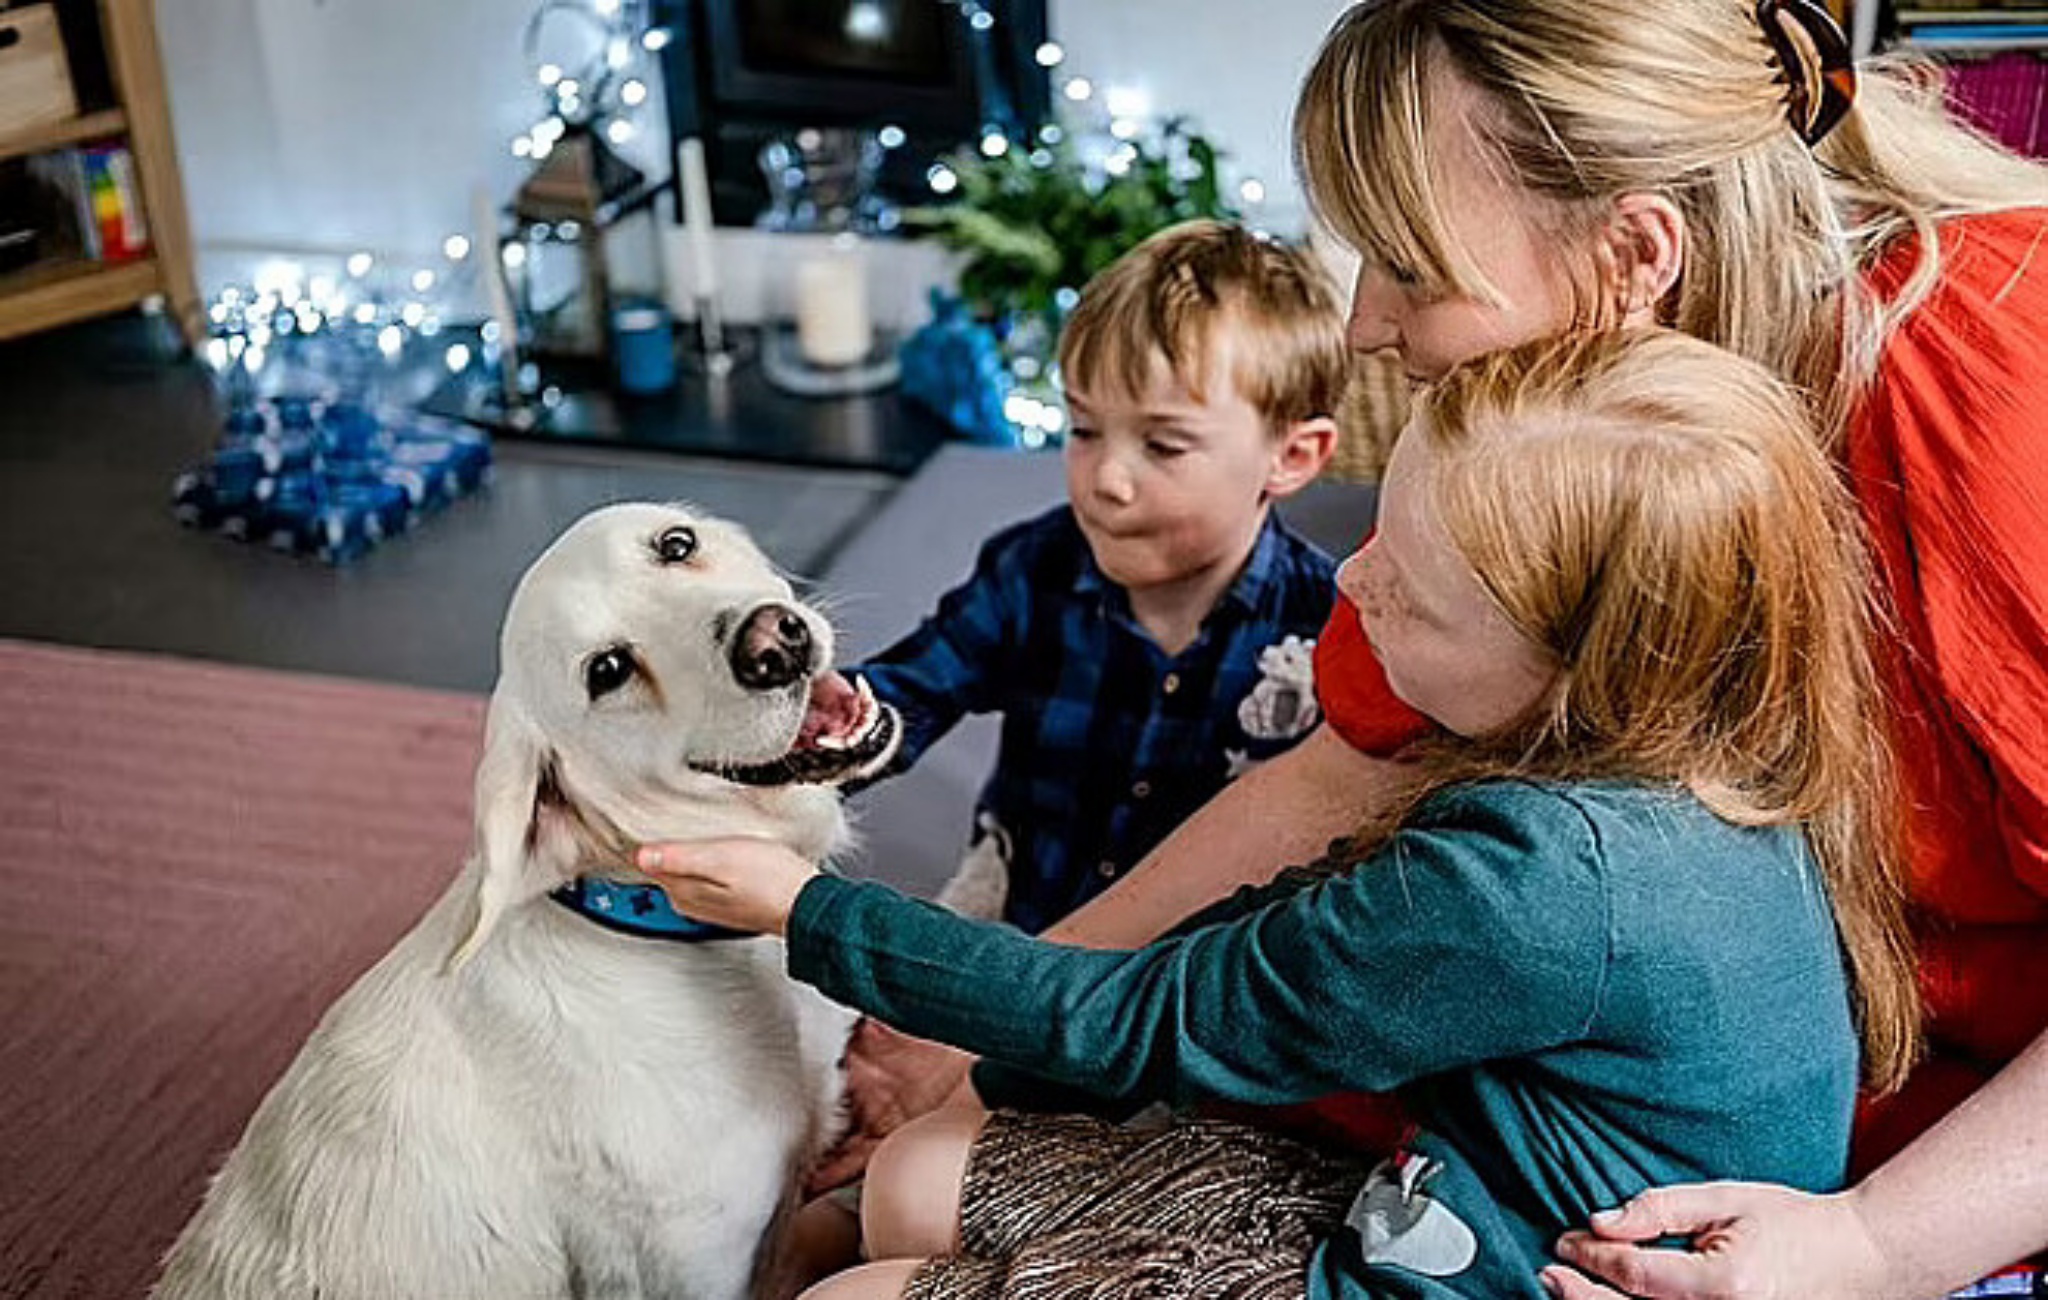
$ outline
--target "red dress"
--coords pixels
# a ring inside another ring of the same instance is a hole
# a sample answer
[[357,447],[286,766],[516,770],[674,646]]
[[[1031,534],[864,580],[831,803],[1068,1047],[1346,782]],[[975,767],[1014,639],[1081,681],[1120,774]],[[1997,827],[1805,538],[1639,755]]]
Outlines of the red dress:
[[[1876,381],[1847,430],[1846,463],[1899,624],[1888,666],[1910,808],[1910,872],[1920,916],[1921,967],[1929,1012],[1930,1055],[1899,1094],[1865,1106],[1855,1144],[1858,1173],[1881,1162],[1980,1085],[2048,1026],[2048,210],[1954,219],[1944,226],[1942,281],[1886,345]],[[1347,602],[1340,599],[1317,647],[1316,677],[1324,715],[1336,731],[1365,752],[1386,754],[1428,724],[1393,697]],[[1880,294],[1895,293],[1912,267],[1912,249],[1902,245],[1879,263],[1870,281]],[[1360,1129],[1345,1118],[1359,1107],[1333,1101],[1316,1107],[1323,1127]]]
[[[1901,632],[1890,665],[1903,774],[1911,801],[1909,857],[1913,895],[1923,913],[1921,967],[1928,1006],[1930,1055],[1902,1093],[1866,1108],[1856,1153],[1859,1170],[1878,1164],[1990,1077],[2048,1025],[2048,211],[1954,220],[1942,230],[1943,281],[1888,344],[1875,386],[1848,433],[1847,463]],[[1894,293],[1910,271],[1910,249],[1899,250],[1876,269],[1872,282],[1880,293]]]

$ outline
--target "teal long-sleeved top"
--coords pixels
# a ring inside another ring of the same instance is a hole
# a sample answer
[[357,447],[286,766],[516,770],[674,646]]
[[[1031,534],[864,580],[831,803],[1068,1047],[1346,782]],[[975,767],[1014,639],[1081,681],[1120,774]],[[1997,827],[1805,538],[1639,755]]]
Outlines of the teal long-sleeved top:
[[801,891],[789,924],[789,971],[834,998],[903,1028],[1099,1097],[1287,1103],[1343,1091],[1399,1090],[1422,1132],[1364,1186],[1340,1233],[1319,1247],[1311,1268],[1312,1297],[1542,1297],[1536,1277],[1558,1233],[1654,1184],[1741,1177],[1827,1191],[1843,1179],[1858,1060],[1844,963],[1825,890],[1799,829],[1730,826],[1682,791],[1622,784],[1497,782],[1440,791],[1371,856],[1311,885],[1295,879],[1241,894],[1205,924],[1132,953],[1049,945],[998,925],[968,921],[876,885],[820,876]]

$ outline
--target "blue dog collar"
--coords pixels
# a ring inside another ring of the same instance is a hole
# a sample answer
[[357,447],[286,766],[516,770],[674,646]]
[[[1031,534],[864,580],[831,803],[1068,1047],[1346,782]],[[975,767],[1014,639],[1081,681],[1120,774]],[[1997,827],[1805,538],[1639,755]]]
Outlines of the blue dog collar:
[[692,919],[675,910],[664,891],[650,884],[625,884],[597,877],[580,877],[548,895],[554,902],[605,928],[633,936],[687,943],[754,937],[748,933]]

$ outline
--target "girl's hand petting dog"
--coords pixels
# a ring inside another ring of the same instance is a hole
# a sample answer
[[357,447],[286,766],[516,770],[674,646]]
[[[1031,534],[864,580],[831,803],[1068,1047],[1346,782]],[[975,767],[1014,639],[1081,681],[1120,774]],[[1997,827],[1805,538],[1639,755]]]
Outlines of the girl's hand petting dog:
[[667,893],[678,910],[693,919],[741,931],[783,935],[799,892],[818,871],[817,866],[775,841],[753,838],[727,839],[642,846],[636,856],[636,865]]

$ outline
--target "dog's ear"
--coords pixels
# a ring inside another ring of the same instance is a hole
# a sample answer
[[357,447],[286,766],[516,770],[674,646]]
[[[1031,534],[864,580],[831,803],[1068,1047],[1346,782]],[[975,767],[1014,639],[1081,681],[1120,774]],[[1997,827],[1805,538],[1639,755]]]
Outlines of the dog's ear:
[[488,714],[485,743],[475,780],[473,857],[478,877],[471,928],[447,961],[450,973],[474,956],[488,935],[513,907],[557,888],[575,857],[574,839],[564,807],[555,759],[532,720],[501,695],[493,697]]

